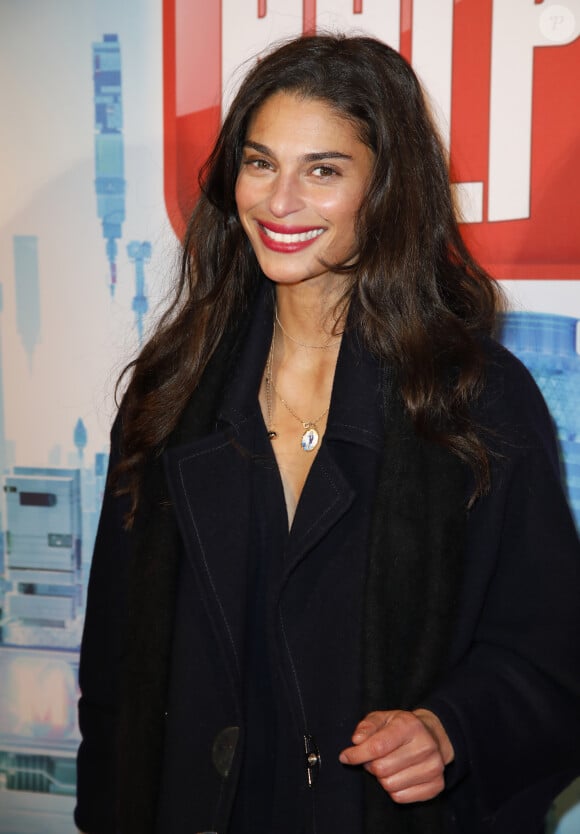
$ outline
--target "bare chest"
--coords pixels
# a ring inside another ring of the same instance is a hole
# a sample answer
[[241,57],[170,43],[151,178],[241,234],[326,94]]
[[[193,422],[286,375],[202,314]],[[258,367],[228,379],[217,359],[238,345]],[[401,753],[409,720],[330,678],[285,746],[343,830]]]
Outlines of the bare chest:
[[311,426],[306,426],[292,415],[281,410],[277,411],[275,423],[270,427],[268,420],[268,415],[265,403],[261,403],[266,426],[276,432],[271,442],[278,467],[284,492],[289,527],[291,527],[302,492],[321,443],[326,423],[326,415]]

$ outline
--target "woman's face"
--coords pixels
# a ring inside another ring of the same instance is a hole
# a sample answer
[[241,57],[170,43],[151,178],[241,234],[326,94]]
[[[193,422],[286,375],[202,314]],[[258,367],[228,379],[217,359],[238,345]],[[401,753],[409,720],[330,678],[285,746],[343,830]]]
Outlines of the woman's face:
[[280,92],[267,99],[257,111],[249,125],[236,186],[236,202],[241,223],[251,243],[263,272],[274,282],[289,284],[310,280],[328,280],[329,273],[322,263],[342,263],[356,256],[355,218],[367,191],[375,155],[360,139],[352,123],[339,115],[322,100],[300,98],[293,94]]

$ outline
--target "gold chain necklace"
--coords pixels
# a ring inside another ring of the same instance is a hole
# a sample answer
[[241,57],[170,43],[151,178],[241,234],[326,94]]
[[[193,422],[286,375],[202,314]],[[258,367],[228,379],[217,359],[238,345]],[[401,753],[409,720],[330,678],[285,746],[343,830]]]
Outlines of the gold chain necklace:
[[318,446],[320,438],[317,423],[326,416],[329,411],[330,405],[314,420],[303,420],[291,407],[278,391],[275,386],[272,373],[275,342],[275,324],[274,327],[272,341],[266,367],[265,382],[266,403],[268,415],[268,436],[271,441],[278,437],[278,433],[272,428],[272,389],[281,403],[296,420],[301,423],[304,429],[300,443],[302,450],[306,452],[311,452]]
[[328,342],[322,345],[312,345],[300,342],[286,331],[279,318],[276,306],[275,311],[275,322],[279,325],[280,329],[285,336],[294,343],[304,348],[320,350],[325,350],[338,345],[341,341],[332,341],[332,335]]

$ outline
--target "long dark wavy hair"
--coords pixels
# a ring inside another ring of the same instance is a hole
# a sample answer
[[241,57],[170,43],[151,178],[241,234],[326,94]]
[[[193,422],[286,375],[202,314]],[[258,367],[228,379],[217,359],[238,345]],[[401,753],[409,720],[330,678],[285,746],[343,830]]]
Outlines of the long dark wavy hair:
[[122,404],[122,458],[116,473],[118,490],[131,495],[130,525],[138,503],[140,481],[146,461],[162,451],[220,340],[248,306],[263,275],[239,220],[235,200],[235,187],[250,119],[269,96],[281,91],[321,101],[354,124],[362,141],[375,152],[375,164],[370,187],[356,219],[358,254],[354,265],[335,265],[348,276],[349,322],[358,329],[368,349],[396,368],[402,399],[418,434],[443,444],[472,467],[475,498],[489,489],[489,455],[469,415],[469,405],[478,394],[484,381],[480,335],[491,332],[499,295],[494,282],[472,257],[461,238],[450,187],[447,161],[420,84],[405,58],[375,38],[318,35],[302,37],[283,44],[257,61],[239,88],[210,156],[200,174],[201,195],[190,220],[184,240],[180,274],[171,303],[153,335],[136,360],[123,371],[131,376]]

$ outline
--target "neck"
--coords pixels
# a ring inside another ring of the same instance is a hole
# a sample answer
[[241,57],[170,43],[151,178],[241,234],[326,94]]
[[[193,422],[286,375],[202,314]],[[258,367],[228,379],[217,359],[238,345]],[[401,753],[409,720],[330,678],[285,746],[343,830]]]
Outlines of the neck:
[[322,348],[339,348],[347,308],[341,302],[342,293],[321,291],[304,282],[297,285],[277,285],[276,290],[276,312],[279,330],[278,337],[289,351]]

